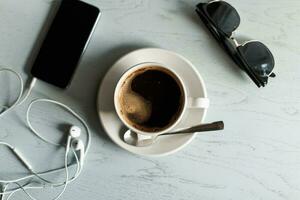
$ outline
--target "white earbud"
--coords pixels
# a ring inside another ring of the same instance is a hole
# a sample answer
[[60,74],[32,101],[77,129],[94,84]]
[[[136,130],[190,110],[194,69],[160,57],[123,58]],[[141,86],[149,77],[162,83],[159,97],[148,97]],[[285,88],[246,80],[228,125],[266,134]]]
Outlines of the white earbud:
[[77,151],[84,150],[84,145],[82,141],[83,140],[77,139],[75,139],[73,143],[74,150]]
[[71,126],[70,131],[69,129],[69,134],[67,144],[67,151],[68,153],[71,146],[75,149],[74,150],[79,152],[79,160],[81,167],[83,166],[84,158],[85,154],[84,156],[85,149],[83,141],[79,139],[79,138],[81,134],[81,129],[79,127],[75,126]]
[[85,156],[84,151],[85,153],[85,149],[83,141],[79,139],[74,139],[74,141],[72,141],[72,145],[75,151],[79,151],[79,161],[82,168],[83,165]]
[[72,139],[79,138],[81,134],[81,129],[79,127],[72,125],[74,126],[70,126],[72,127],[70,128],[68,137],[66,147],[66,152],[68,153],[69,151]]
[[72,125],[69,131],[69,135],[73,138],[78,138],[81,134],[81,129],[78,127],[73,125],[73,127]]

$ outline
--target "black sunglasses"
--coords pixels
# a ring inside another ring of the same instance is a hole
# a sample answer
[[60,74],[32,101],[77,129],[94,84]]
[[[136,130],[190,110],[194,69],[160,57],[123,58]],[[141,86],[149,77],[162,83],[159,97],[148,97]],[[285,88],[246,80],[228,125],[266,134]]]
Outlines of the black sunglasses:
[[221,46],[225,49],[227,53],[239,67],[245,71],[258,87],[265,86],[267,83],[269,77],[275,77],[275,74],[272,72],[275,64],[274,58],[272,54],[268,48],[262,43],[258,41],[249,41],[241,45],[237,43],[237,42],[232,36],[233,33],[240,24],[240,17],[236,9],[226,2],[218,0],[207,3],[200,3],[195,7],[197,7],[196,11],[203,22],[208,29]]

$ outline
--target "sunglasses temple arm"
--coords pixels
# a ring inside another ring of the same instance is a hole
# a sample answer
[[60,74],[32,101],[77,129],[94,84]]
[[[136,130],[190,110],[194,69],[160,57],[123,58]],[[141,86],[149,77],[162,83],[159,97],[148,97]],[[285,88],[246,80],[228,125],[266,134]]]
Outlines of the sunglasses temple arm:
[[206,17],[201,13],[202,11],[198,8],[197,7],[196,12],[200,18],[201,18],[203,23],[207,28],[209,31],[218,42],[220,43],[222,42],[220,37],[217,31],[211,26],[210,27],[210,23]]

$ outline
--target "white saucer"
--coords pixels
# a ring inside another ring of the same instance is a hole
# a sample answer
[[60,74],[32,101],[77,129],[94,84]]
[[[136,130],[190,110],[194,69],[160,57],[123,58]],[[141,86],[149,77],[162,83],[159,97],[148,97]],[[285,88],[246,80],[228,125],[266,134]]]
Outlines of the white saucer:
[[[98,104],[98,113],[102,124],[109,137],[118,145],[122,148],[136,154],[150,156],[162,156],[177,152],[192,141],[195,135],[196,134],[186,134],[160,137],[156,143],[148,147],[137,147],[129,145],[123,142],[121,133],[125,131],[126,127],[122,123],[115,112],[113,96],[114,96],[114,90],[117,83],[122,74],[131,67],[137,64],[145,62],[157,62],[167,66],[171,66],[173,70],[177,72],[182,78],[186,85],[188,96],[193,97],[207,97],[205,86],[203,80],[193,65],[185,58],[175,53],[166,50],[153,48],[147,48],[134,51],[120,58],[110,69],[105,76],[99,89],[97,104]],[[174,129],[189,127],[203,122],[207,109],[190,109],[185,113],[182,122]]]

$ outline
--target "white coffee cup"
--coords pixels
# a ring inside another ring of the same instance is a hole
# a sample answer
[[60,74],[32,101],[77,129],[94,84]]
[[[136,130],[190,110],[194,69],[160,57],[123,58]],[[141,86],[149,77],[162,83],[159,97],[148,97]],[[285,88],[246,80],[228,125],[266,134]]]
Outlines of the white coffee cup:
[[[131,130],[137,133],[144,135],[150,135],[152,136],[162,134],[170,131],[183,120],[184,113],[189,111],[189,109],[204,109],[209,107],[209,99],[204,97],[189,97],[187,94],[187,90],[184,82],[178,73],[169,67],[159,63],[151,62],[145,62],[133,66],[124,73],[119,80],[116,86],[114,94],[114,103],[115,109],[121,121]],[[146,68],[150,67],[153,66],[163,68],[172,73],[174,77],[179,81],[177,81],[181,86],[182,90],[184,99],[183,104],[181,111],[178,115],[177,119],[165,129],[155,132],[149,132],[138,129],[128,123],[124,117],[121,112],[121,108],[119,100],[119,96],[121,88],[123,84],[128,77],[137,71]]]

